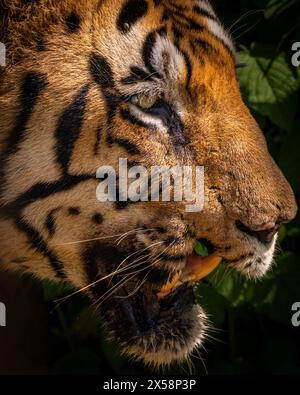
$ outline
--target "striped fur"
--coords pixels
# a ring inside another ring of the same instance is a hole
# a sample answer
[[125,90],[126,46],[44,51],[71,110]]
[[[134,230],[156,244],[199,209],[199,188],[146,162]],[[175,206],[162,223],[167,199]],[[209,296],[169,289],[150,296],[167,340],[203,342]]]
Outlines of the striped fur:
[[[162,285],[172,273],[183,267],[187,255],[192,253],[194,244],[200,239],[207,239],[226,261],[253,278],[264,274],[271,264],[275,243],[265,246],[237,229],[236,220],[252,228],[263,223],[288,221],[295,215],[296,207],[291,189],[270,157],[262,134],[241,98],[235,69],[236,55],[234,44],[207,0],[42,0],[38,2],[6,1],[1,23],[0,38],[7,45],[8,63],[0,75],[1,218],[0,223],[0,264],[5,269],[31,273],[38,277],[70,282],[77,288],[87,287],[88,293],[95,301],[112,285],[102,282],[94,286],[88,286],[111,272],[124,260],[128,265],[146,248],[156,257],[160,256],[146,282],[156,286]],[[187,215],[182,204],[177,202],[99,203],[96,199],[96,169],[102,165],[118,167],[119,157],[125,157],[133,164],[140,164],[148,168],[157,165],[171,166],[178,165],[205,166],[205,209],[200,213]],[[183,312],[178,310],[172,320],[151,330],[149,334],[138,332],[134,324],[122,325],[129,317],[120,307],[120,323],[114,314],[117,308],[110,299],[110,306],[102,306],[110,328],[127,353],[150,363],[161,364],[184,358],[203,340],[205,325],[204,312],[193,303]],[[142,94],[157,96],[159,105],[155,111],[146,111],[136,105],[132,98]],[[135,279],[134,288],[146,275]],[[147,257],[144,267],[151,263]],[[116,238],[123,235],[118,244]]]

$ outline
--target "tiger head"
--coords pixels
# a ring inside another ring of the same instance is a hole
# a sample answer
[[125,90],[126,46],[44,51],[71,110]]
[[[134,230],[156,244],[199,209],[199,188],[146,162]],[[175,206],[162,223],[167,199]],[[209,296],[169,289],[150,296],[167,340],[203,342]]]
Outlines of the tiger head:
[[[233,42],[221,24],[209,2],[205,0],[78,0],[27,2],[14,0],[7,3],[1,41],[7,45],[7,68],[1,73],[0,99],[1,187],[1,264],[3,268],[32,273],[38,277],[70,282],[75,288],[87,293],[101,310],[109,329],[127,354],[151,364],[159,365],[186,358],[192,350],[203,342],[207,325],[204,311],[195,302],[191,282],[186,282],[162,297],[161,290],[179,273],[184,272],[199,240],[208,248],[210,256],[222,257],[222,264],[238,270],[251,278],[262,277],[271,266],[279,225],[293,219],[297,208],[291,188],[269,154],[263,134],[241,98],[236,71],[237,59]],[[99,184],[96,173],[100,166],[109,166],[117,170],[120,158],[126,158],[130,166],[142,166],[150,171],[153,166],[201,166],[204,170],[204,205],[201,211],[188,212],[183,201],[123,201],[118,193],[116,201],[99,202],[95,193]]]

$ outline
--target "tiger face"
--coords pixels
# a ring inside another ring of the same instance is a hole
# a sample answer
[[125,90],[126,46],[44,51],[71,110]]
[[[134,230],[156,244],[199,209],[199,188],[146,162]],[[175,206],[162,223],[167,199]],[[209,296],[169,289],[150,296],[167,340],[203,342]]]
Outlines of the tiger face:
[[[6,42],[12,60],[2,74],[0,90],[1,194],[0,250],[2,268],[32,273],[38,277],[70,282],[76,288],[88,294],[104,315],[107,325],[125,353],[148,363],[158,365],[186,358],[195,347],[202,344],[207,324],[204,311],[196,304],[190,282],[184,283],[164,297],[158,297],[160,290],[179,272],[185,269],[196,243],[201,240],[211,253],[222,257],[222,264],[240,271],[251,278],[263,277],[272,263],[277,231],[281,223],[290,221],[296,215],[296,204],[291,188],[269,154],[263,134],[241,99],[236,72],[237,60],[233,43],[219,21],[209,2],[202,0],[137,0],[41,1],[37,7],[33,2],[10,1],[6,17],[6,31],[2,41]],[[100,166],[110,166],[118,170],[119,158],[126,158],[131,165],[139,165],[149,169],[155,166],[203,166],[205,175],[204,192],[204,208],[199,212],[187,212],[183,202],[137,201],[99,202],[96,197],[98,181],[95,174]]]

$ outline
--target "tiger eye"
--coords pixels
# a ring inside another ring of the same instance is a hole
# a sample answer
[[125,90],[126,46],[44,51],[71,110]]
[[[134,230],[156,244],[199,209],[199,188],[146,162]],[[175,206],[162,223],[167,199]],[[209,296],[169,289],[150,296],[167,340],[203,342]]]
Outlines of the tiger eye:
[[137,105],[141,108],[147,110],[145,109],[149,109],[154,106],[158,98],[157,96],[153,95],[139,95]]

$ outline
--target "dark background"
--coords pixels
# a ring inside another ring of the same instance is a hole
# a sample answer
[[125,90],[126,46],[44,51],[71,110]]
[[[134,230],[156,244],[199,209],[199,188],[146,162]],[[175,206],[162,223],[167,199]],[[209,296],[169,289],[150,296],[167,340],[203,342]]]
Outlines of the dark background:
[[[300,373],[300,328],[293,327],[291,321],[293,303],[300,302],[300,216],[294,222],[281,228],[275,267],[262,282],[251,282],[234,272],[225,271],[221,268],[196,287],[197,297],[210,316],[212,327],[204,349],[192,358],[193,369],[190,365],[173,366],[169,372],[186,374],[192,372],[198,374],[254,374],[271,373],[275,374]],[[300,69],[292,66],[292,44],[300,40],[300,1],[296,0],[215,0],[216,9],[221,19],[230,30],[239,50],[241,62],[247,66],[239,70],[240,83],[245,100],[265,133],[271,153],[291,183],[299,201],[300,187],[299,165],[300,131],[299,91],[300,85]],[[145,374],[149,371],[142,366],[124,359],[119,354],[115,345],[105,341],[105,334],[101,328],[101,320],[85,298],[76,296],[61,304],[54,301],[68,293],[69,289],[45,282],[41,296],[46,304],[50,329],[47,333],[49,348],[45,354],[50,362],[50,373],[62,374],[67,373]]]

